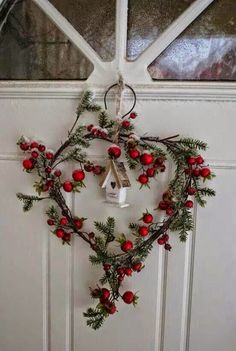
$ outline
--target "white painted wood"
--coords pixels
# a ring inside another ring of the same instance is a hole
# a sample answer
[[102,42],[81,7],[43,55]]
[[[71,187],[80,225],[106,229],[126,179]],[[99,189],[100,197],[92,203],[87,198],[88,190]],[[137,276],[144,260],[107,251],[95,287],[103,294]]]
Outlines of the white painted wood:
[[116,56],[115,54],[116,66],[117,72],[118,72],[123,75],[123,66],[125,65],[126,59],[127,37],[127,32],[128,10],[128,0],[117,0],[116,3]]
[[[155,94],[148,94],[142,99],[142,91],[136,109],[139,115],[136,121],[138,130],[162,136],[179,133],[209,141],[210,148],[206,154],[218,176],[214,182],[218,195],[205,210],[197,210],[195,239],[183,244],[172,236],[173,251],[167,256],[156,247],[147,262],[145,270],[127,281],[124,288],[138,291],[140,298],[137,310],[120,303],[118,315],[108,321],[100,332],[94,332],[86,328],[82,313],[92,301],[88,295],[88,287],[96,282],[97,272],[88,262],[89,251],[81,240],[76,239],[72,247],[62,247],[57,239],[49,233],[44,216],[44,206],[37,206],[28,214],[23,214],[15,195],[18,190],[30,193],[32,176],[22,172],[15,144],[16,138],[23,133],[43,139],[54,149],[62,139],[73,118],[77,103],[74,98],[53,99],[44,95],[39,99],[25,96],[1,97],[0,142],[0,163],[1,189],[0,206],[1,210],[0,225],[1,245],[0,284],[0,351],[62,350],[71,351],[110,350],[111,343],[114,351],[142,351],[198,351],[198,345],[203,350],[234,350],[235,341],[232,327],[236,322],[232,303],[235,293],[234,272],[229,269],[234,266],[235,228],[232,212],[235,208],[235,196],[230,194],[230,189],[234,189],[236,176],[235,101],[218,101],[212,97],[212,101],[184,100],[181,96],[175,100],[163,95],[158,101]],[[86,182],[87,187],[74,200],[74,214],[101,219],[113,214],[118,220],[118,233],[125,231],[130,218],[133,222],[146,207],[154,209],[165,186],[169,172],[154,184],[153,191],[146,190],[139,192],[133,178],[133,187],[128,193],[127,200],[132,206],[128,209],[119,209],[104,205],[104,195],[95,179],[91,175]],[[96,143],[91,151],[93,159],[101,162],[107,146],[102,148]],[[222,246],[222,235],[225,220],[221,221],[222,215],[230,217],[224,239],[228,246]],[[92,114],[87,114],[82,118],[81,123],[93,122]],[[224,326],[217,316],[223,316],[223,311],[227,317]],[[129,94],[124,101],[126,105],[130,105]],[[216,263],[224,261],[224,265],[219,268]],[[8,226],[14,217],[14,226]],[[205,314],[206,306],[211,313]],[[214,295],[214,286],[219,293]]]
[[[236,83],[232,82],[222,82],[218,83],[214,82],[181,82],[181,86],[179,82],[153,82],[153,84],[132,84],[132,86],[136,92],[138,100],[164,100],[203,101],[236,101]],[[8,82],[0,81],[0,98],[8,98],[13,99],[17,98],[28,99],[78,99],[79,96],[84,89],[91,89],[94,91],[96,98],[103,99],[104,93],[107,86],[102,86],[99,84],[92,84],[81,82],[39,82],[29,82],[17,81],[13,82],[9,81]],[[131,93],[127,90],[124,94],[124,99],[128,99],[132,98]],[[114,92],[110,91],[108,99],[114,98]]]

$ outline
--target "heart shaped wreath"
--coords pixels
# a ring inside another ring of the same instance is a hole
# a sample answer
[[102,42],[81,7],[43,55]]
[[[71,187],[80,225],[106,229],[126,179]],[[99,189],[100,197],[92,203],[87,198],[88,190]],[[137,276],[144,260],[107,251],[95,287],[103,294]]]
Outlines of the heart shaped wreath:
[[[87,90],[83,95],[77,110],[76,118],[65,140],[55,153],[48,149],[46,145],[23,136],[18,140],[17,144],[27,157],[23,161],[23,168],[28,173],[36,173],[38,180],[33,184],[38,196],[17,193],[17,197],[23,201],[24,212],[30,210],[34,203],[44,200],[52,200],[54,204],[50,206],[46,212],[48,217],[47,224],[53,228],[52,233],[61,240],[63,244],[70,244],[72,235],[76,235],[82,238],[92,249],[92,253],[89,258],[92,264],[102,265],[104,272],[96,288],[90,288],[91,297],[99,301],[95,308],[89,308],[84,315],[87,319],[87,324],[94,329],[99,328],[107,317],[117,312],[116,302],[121,298],[126,304],[136,304],[138,296],[131,291],[122,292],[122,282],[134,272],[140,272],[144,267],[143,263],[156,242],[166,250],[171,251],[168,231],[178,232],[181,241],[185,241],[189,232],[193,229],[193,220],[191,210],[194,204],[193,197],[200,206],[204,206],[206,202],[205,197],[216,195],[213,190],[203,185],[204,181],[214,176],[198,151],[206,149],[207,145],[201,141],[189,138],[181,138],[174,136],[162,138],[147,135],[141,136],[135,133],[134,120],[137,116],[133,109],[124,116],[112,119],[105,110],[93,102],[93,94]],[[98,176],[104,174],[105,168],[90,161],[84,150],[88,148],[95,138],[111,144],[108,149],[108,160],[115,163],[120,156],[125,157],[130,170],[139,170],[137,180],[140,184],[140,188],[149,186],[153,178],[165,170],[165,163],[168,155],[175,164],[175,174],[156,209],[164,214],[162,221],[154,218],[153,214],[146,210],[142,215],[139,223],[129,223],[129,229],[132,235],[128,238],[123,234],[117,238],[115,234],[115,220],[110,216],[104,224],[98,221],[94,222],[96,233],[84,230],[84,219],[73,214],[65,201],[64,192],[79,192],[85,185],[86,171]],[[81,115],[87,111],[98,113],[98,125],[79,125],[78,121]],[[72,174],[72,179],[65,179],[59,165],[67,161],[75,161],[79,166]],[[112,243],[119,241],[120,253],[115,252]]]

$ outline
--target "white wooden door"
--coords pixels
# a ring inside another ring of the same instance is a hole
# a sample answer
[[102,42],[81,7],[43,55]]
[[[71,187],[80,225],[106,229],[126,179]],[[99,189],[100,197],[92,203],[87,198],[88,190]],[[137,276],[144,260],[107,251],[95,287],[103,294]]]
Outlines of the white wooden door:
[[[91,302],[87,288],[95,282],[97,273],[88,260],[89,249],[79,238],[74,240],[72,247],[65,246],[49,233],[44,214],[46,204],[38,205],[25,215],[15,195],[18,191],[32,193],[32,176],[22,172],[20,155],[16,151],[16,139],[22,134],[37,136],[53,148],[57,148],[73,119],[79,94],[85,85],[78,83],[73,84],[19,83],[0,83],[0,90],[0,236],[1,240],[0,255],[0,351],[9,351],[163,351],[235,351],[236,306],[235,302],[236,280],[236,219],[235,215],[236,203],[236,142],[235,133],[236,127],[235,112],[236,90],[235,84],[170,83],[137,85],[136,78],[140,66],[135,67],[137,71],[130,73],[127,65],[123,67],[137,93],[138,101],[136,110],[140,114],[136,123],[140,131],[162,136],[178,134],[194,137],[207,141],[210,147],[206,154],[207,159],[217,176],[212,183],[218,195],[209,201],[206,209],[194,208],[195,227],[186,244],[180,243],[175,235],[171,235],[172,253],[166,253],[159,247],[154,248],[143,271],[125,283],[124,289],[129,288],[139,292],[139,305],[135,308],[119,303],[119,313],[107,321],[101,329],[95,332],[86,326],[82,313]],[[92,225],[92,219],[103,219],[110,215],[117,217],[117,233],[124,231],[129,222],[137,219],[145,208],[154,209],[171,173],[167,172],[157,181],[155,191],[145,190],[139,191],[134,179],[128,197],[132,206],[128,209],[115,209],[104,204],[102,193],[94,179],[88,179],[86,192],[67,198],[75,213],[89,218],[88,225]],[[96,98],[101,104],[104,89],[108,84],[113,83],[116,75],[115,65],[104,68],[85,45],[84,49],[97,66],[91,81],[96,90]],[[47,1],[38,0],[34,2],[48,9],[48,16],[55,16],[54,21],[60,19]],[[94,148],[91,152],[91,158],[103,160],[104,149]],[[61,22],[65,32],[71,37],[75,34]],[[125,97],[125,104],[129,107],[131,98],[128,93]],[[98,88],[100,81],[95,80],[104,76],[103,86]],[[118,10],[122,12],[123,1],[118,2]],[[208,1],[195,1],[199,4],[207,6]],[[122,52],[122,42],[118,47]],[[68,174],[72,171],[68,166]]]

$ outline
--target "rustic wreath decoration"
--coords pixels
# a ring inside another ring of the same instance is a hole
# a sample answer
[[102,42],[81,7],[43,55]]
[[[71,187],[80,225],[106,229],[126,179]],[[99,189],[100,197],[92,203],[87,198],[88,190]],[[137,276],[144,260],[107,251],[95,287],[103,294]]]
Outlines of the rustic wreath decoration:
[[[206,149],[207,145],[202,141],[189,138],[181,138],[177,135],[163,138],[148,135],[140,136],[135,131],[134,121],[137,115],[133,110],[136,100],[135,91],[130,87],[134,94],[134,104],[131,110],[121,117],[111,118],[108,113],[93,101],[93,95],[89,90],[84,93],[79,104],[74,123],[69,131],[66,139],[55,153],[42,143],[23,136],[17,142],[20,149],[24,152],[23,169],[28,173],[34,173],[38,178],[33,185],[37,195],[26,195],[18,192],[17,197],[23,201],[23,210],[28,212],[36,201],[49,200],[53,202],[46,212],[48,217],[47,224],[52,228],[51,232],[65,244],[70,244],[72,235],[76,235],[83,239],[91,248],[92,252],[89,258],[92,264],[103,265],[103,274],[97,286],[90,289],[91,297],[98,301],[95,308],[88,308],[84,315],[87,319],[87,325],[95,329],[99,328],[107,317],[117,312],[117,302],[120,298],[127,304],[136,304],[138,296],[131,291],[122,291],[122,284],[124,279],[143,269],[145,260],[156,242],[166,250],[171,251],[168,231],[177,232],[181,241],[185,241],[189,232],[193,229],[193,220],[191,210],[194,204],[193,199],[202,207],[206,204],[205,196],[215,196],[215,191],[203,185],[205,181],[210,179],[214,176],[199,152]],[[102,186],[109,173],[113,171],[115,179],[122,189],[130,185],[125,171],[123,162],[118,161],[121,157],[125,158],[130,170],[139,172],[137,179],[141,188],[150,186],[153,178],[158,177],[159,172],[165,172],[165,162],[168,156],[175,164],[175,174],[156,209],[163,216],[154,216],[148,209],[142,214],[139,222],[129,224],[130,237],[123,234],[118,237],[115,234],[115,220],[110,216],[105,223],[94,221],[95,231],[84,231],[84,218],[79,217],[72,213],[65,200],[64,192],[80,192],[85,185],[86,173],[91,173],[102,178],[101,183]],[[108,159],[106,167],[93,163],[84,152],[96,138],[108,144]],[[79,118],[86,111],[91,111],[98,114],[98,125],[79,125]],[[64,179],[63,173],[59,166],[66,161],[74,161],[79,166],[73,171],[71,179]],[[112,246],[113,242],[119,242],[120,252],[116,252]],[[120,179],[120,167],[122,172],[124,179]],[[107,91],[105,95],[105,107],[106,101]]]

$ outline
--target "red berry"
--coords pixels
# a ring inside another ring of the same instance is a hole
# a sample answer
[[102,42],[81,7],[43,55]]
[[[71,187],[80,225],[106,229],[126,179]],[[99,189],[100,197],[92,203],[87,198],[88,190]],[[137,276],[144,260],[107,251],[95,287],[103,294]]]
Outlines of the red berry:
[[158,238],[157,243],[160,245],[164,245],[165,243],[165,239],[163,237],[159,237],[161,238]]
[[48,174],[50,174],[52,170],[52,168],[48,166],[45,168],[45,172]]
[[44,145],[40,144],[38,147],[38,149],[40,152],[44,152],[46,148]]
[[108,152],[109,156],[116,158],[119,158],[121,154],[121,148],[118,146],[114,145],[110,147],[109,146]]
[[149,231],[148,227],[144,226],[141,226],[139,229],[139,234],[143,237],[147,236],[149,232]]
[[142,219],[143,221],[143,222],[147,224],[148,223],[152,223],[153,222],[153,218],[152,214],[148,213],[144,214]]
[[147,184],[149,180],[146,174],[141,174],[140,176],[139,174],[138,181],[142,184]]
[[54,156],[52,152],[48,151],[48,153],[47,151],[45,155],[48,160],[51,160],[53,157]]
[[60,177],[62,173],[61,170],[57,169],[54,171],[54,175],[57,177]]
[[168,208],[169,204],[168,202],[164,201],[160,201],[158,208],[161,210],[166,210]]
[[117,270],[116,270],[119,275],[123,275],[124,273],[124,268],[122,267],[118,267]]
[[90,132],[94,126],[95,125],[91,124],[87,126],[87,131],[89,131]]
[[196,193],[196,189],[193,187],[188,187],[187,190],[188,195],[194,195]]
[[78,218],[77,218],[75,219],[74,220],[74,225],[75,225],[77,229],[81,229],[83,226],[83,220]]
[[107,306],[106,307],[106,311],[110,314],[114,314],[117,310],[116,306],[114,305],[116,304],[111,303]]
[[164,160],[162,157],[158,157],[155,161],[155,164],[159,166],[163,164]]
[[198,177],[200,174],[200,169],[196,168],[192,170],[192,174],[196,177]]
[[137,117],[137,113],[135,112],[131,112],[129,116],[129,118],[134,119]]
[[121,250],[125,252],[129,252],[128,251],[133,249],[133,243],[131,241],[127,240],[128,241],[123,242],[121,246]]
[[37,151],[33,151],[32,150],[31,155],[33,158],[38,158],[39,154]]
[[124,269],[125,275],[130,276],[131,276],[133,271],[132,270],[130,267],[127,267]]
[[154,177],[156,169],[155,171],[155,168],[151,167],[152,168],[148,168],[146,171],[147,176],[150,177]]
[[200,155],[196,157],[196,163],[199,164],[203,164],[204,162],[204,160]]
[[79,169],[78,170],[74,170],[72,174],[73,179],[76,181],[83,181],[85,177],[85,174],[83,170]]
[[130,158],[135,159],[139,157],[140,155],[140,154],[139,150],[135,149],[131,149],[129,152],[129,154]]
[[131,127],[130,126],[130,122],[128,120],[124,120],[123,122],[122,120],[122,127],[127,128]]
[[206,167],[204,169],[203,167],[200,171],[200,175],[205,178],[209,176],[211,173],[210,169]]
[[111,268],[111,264],[105,263],[103,265],[104,272],[105,270],[106,272],[110,270]]
[[32,143],[31,141],[30,148],[32,149],[40,147],[39,146],[38,142],[34,141]]
[[50,179],[51,180],[47,180],[46,184],[48,188],[55,186],[54,185],[54,181]]
[[63,236],[64,241],[70,241],[71,239],[71,234],[69,233],[65,233],[64,238]]
[[169,238],[169,235],[165,233],[165,234],[162,235],[162,238],[166,241],[164,242],[168,242]]
[[93,170],[93,166],[90,164],[86,164],[85,163],[84,168],[86,172],[91,172]]
[[72,192],[73,188],[73,183],[72,185],[71,181],[66,181],[63,183],[63,187],[64,191],[68,192]]
[[56,232],[55,231],[57,237],[59,238],[63,238],[65,234],[64,230],[60,229],[57,229]]
[[164,250],[171,251],[171,245],[168,243],[166,243],[164,247],[166,249]]
[[24,160],[22,164],[24,168],[24,169],[29,170],[33,169],[34,165],[32,160],[31,159],[28,159]]
[[22,143],[19,145],[21,150],[26,151],[29,149],[29,144],[27,143]]
[[66,217],[62,217],[60,220],[60,225],[65,226],[68,224],[68,219]]
[[54,224],[54,220],[53,219],[49,219],[48,218],[47,223],[49,226],[53,226]]
[[170,216],[174,213],[174,209],[170,207],[169,206],[166,210],[166,214]]
[[97,165],[95,166],[93,166],[92,170],[93,174],[98,175],[100,175],[101,174],[103,170],[101,166]]
[[185,202],[185,207],[188,208],[192,208],[193,206],[193,201],[189,200]]
[[101,295],[102,293],[101,297],[106,300],[110,297],[110,291],[108,289],[104,288],[101,289]]
[[140,156],[140,162],[144,165],[148,165],[153,163],[154,159],[152,154],[144,153]]
[[122,298],[125,303],[130,304],[134,301],[135,297],[134,293],[130,291],[126,291],[123,295]]
[[42,187],[42,191],[45,192],[47,192],[49,190],[49,186],[46,184],[45,183]]
[[142,268],[142,263],[141,262],[137,262],[132,265],[132,269],[135,271],[140,272]]
[[192,156],[191,156],[187,158],[187,162],[189,165],[193,165],[196,164],[196,158]]

